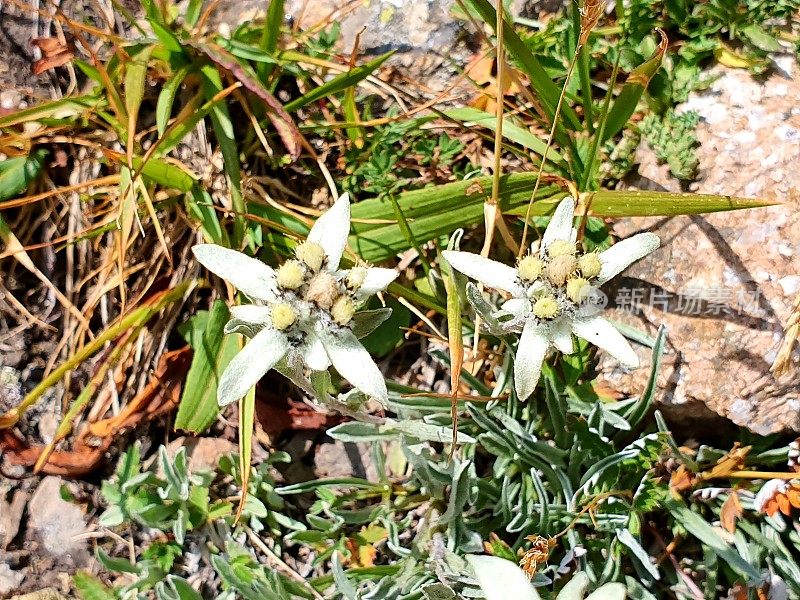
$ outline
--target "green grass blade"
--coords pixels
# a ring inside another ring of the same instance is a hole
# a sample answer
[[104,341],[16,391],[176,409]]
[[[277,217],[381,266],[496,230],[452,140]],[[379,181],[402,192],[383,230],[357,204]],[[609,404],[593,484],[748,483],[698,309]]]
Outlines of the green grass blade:
[[204,432],[215,420],[219,411],[217,399],[217,385],[222,372],[239,349],[237,341],[234,336],[225,336],[224,327],[229,318],[229,311],[224,302],[217,300],[207,315],[204,328],[200,331],[195,331],[190,340],[194,353],[183,391],[175,423],[175,429],[186,430],[196,433]]
[[651,57],[631,72],[619,95],[612,105],[607,117],[603,134],[602,141],[606,141],[622,130],[634,112],[639,101],[650,80],[660,68],[668,45],[668,40],[666,36],[661,30],[657,30],[661,37],[660,43]]
[[48,152],[43,149],[38,149],[29,155],[12,158],[0,162],[0,201],[8,200],[17,196],[26,190],[29,185],[37,178],[43,167],[43,161]]
[[[277,49],[280,36],[281,28],[285,14],[284,9],[284,0],[271,0],[267,9],[267,13],[262,32],[259,48],[267,54],[274,54]],[[270,76],[274,69],[274,65],[266,63],[262,63],[257,66],[257,72],[262,83]]]
[[394,52],[388,52],[362,65],[358,66],[338,75],[329,81],[320,86],[313,89],[285,105],[285,109],[289,112],[294,111],[308,104],[325,97],[342,91],[361,82],[377,70]]
[[[502,132],[504,138],[518,144],[540,156],[544,155],[546,143],[533,134],[527,129],[515,124],[509,117],[504,117]],[[466,124],[474,124],[488,129],[494,133],[496,125],[496,116],[474,108],[465,107],[448,110],[443,113],[447,117]],[[547,153],[548,160],[565,167],[566,163],[564,157],[551,148]]]
[[165,131],[172,112],[172,109],[177,92],[186,76],[189,72],[190,66],[184,66],[175,72],[164,85],[157,101],[156,112],[156,124],[159,137],[163,135]]
[[[244,237],[245,222],[242,215],[247,212],[246,202],[241,190],[241,168],[233,123],[226,102],[212,104],[209,114],[223,158],[226,174],[230,183],[231,201],[233,209],[237,214],[234,215],[234,228],[232,240],[234,247],[238,247]],[[213,64],[206,64],[200,68],[204,92],[209,100],[224,89],[224,85],[220,73]]]
[[107,102],[103,99],[87,95],[82,97],[66,98],[44,103],[0,117],[0,128],[5,128],[28,122],[33,122],[56,118],[68,119],[77,117],[107,107]]
[[770,206],[779,204],[779,202],[764,199],[735,197],[723,195],[680,193],[648,191],[630,191],[604,190],[588,194],[586,199],[593,215],[604,217],[661,216],[671,216],[712,213]]

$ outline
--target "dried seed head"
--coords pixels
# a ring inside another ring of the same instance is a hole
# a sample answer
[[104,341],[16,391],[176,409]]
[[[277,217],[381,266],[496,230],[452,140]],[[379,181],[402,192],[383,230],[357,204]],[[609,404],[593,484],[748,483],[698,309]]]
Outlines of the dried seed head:
[[574,242],[563,240],[554,240],[547,248],[547,254],[551,257],[566,256],[564,255],[574,256],[576,250]]
[[592,253],[585,254],[579,257],[578,262],[578,266],[584,278],[592,278],[598,276],[600,273],[602,268],[602,264],[597,253],[592,252]]
[[329,310],[333,304],[340,291],[339,286],[333,275],[325,271],[316,274],[310,281],[305,297],[305,299],[316,304],[322,309]]
[[582,303],[588,296],[591,290],[591,286],[585,278],[577,277],[568,280],[566,285],[567,295],[570,300],[576,304]]
[[304,281],[304,270],[302,264],[297,260],[287,260],[278,270],[277,275],[277,283],[282,289],[294,290],[300,287]]
[[342,326],[349,324],[352,319],[355,312],[355,307],[353,302],[349,297],[342,295],[337,298],[334,302],[331,311],[331,315],[336,323]]
[[569,276],[573,274],[577,266],[577,259],[571,255],[558,255],[551,260],[546,269],[546,275],[551,284],[555,286],[563,286]]
[[289,303],[278,303],[272,307],[271,317],[274,328],[281,331],[286,330],[294,324],[297,318],[297,314],[294,308]]
[[529,282],[537,280],[541,275],[545,265],[541,259],[533,255],[527,255],[519,261],[518,270],[520,276],[522,280]]
[[298,259],[307,265],[311,270],[315,272],[319,271],[322,265],[325,255],[323,248],[318,243],[306,241],[298,245],[295,249],[295,253]]
[[367,275],[367,268],[355,265],[348,273],[346,280],[346,284],[349,289],[356,291],[362,287]]
[[605,2],[601,0],[585,0],[583,4],[579,10],[580,14],[580,28],[579,43],[581,46],[585,45],[591,32],[596,26],[605,9]]
[[544,319],[552,319],[559,315],[560,309],[556,300],[551,296],[541,296],[534,304],[532,310],[533,314],[539,318]]

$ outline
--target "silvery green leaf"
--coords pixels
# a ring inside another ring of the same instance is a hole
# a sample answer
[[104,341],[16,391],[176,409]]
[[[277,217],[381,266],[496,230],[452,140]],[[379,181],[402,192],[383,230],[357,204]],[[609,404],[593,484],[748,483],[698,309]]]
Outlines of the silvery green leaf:
[[[398,421],[387,418],[383,424],[358,422],[354,421],[335,426],[327,432],[329,436],[342,441],[375,441],[396,439],[399,435],[403,434],[421,441],[430,441],[444,443],[449,443],[452,438],[452,433],[449,427],[435,425],[416,420],[408,420]],[[457,438],[457,443],[475,443],[475,438],[459,432]]]
[[660,580],[660,575],[656,566],[651,561],[649,555],[639,542],[628,529],[616,529],[616,535],[619,541],[630,549],[633,555],[649,574],[656,580]]
[[223,330],[225,334],[238,333],[251,338],[255,336],[258,332],[266,326],[271,326],[270,310],[267,306],[251,305],[241,305],[230,308],[231,318],[226,324]]
[[548,247],[553,241],[558,240],[570,241],[576,239],[576,232],[573,227],[575,204],[574,200],[570,197],[564,197],[557,206],[555,211],[542,237],[540,248],[540,252],[543,257]]
[[625,600],[627,594],[627,590],[625,585],[621,583],[607,583],[596,590],[584,599],[587,600]]
[[274,301],[277,288],[275,271],[263,262],[237,251],[212,244],[195,245],[192,250],[199,262],[210,271],[227,281],[250,298],[266,301]]
[[585,572],[577,572],[572,578],[562,589],[555,600],[583,600],[587,587],[588,589],[589,579]]
[[333,576],[336,583],[337,591],[343,595],[348,600],[358,600],[357,595],[357,590],[348,579],[341,565],[338,552],[334,552],[332,558],[331,564]]
[[508,292],[517,297],[524,296],[525,290],[520,283],[517,269],[479,255],[467,252],[446,250],[441,253],[449,263],[451,267],[469,277],[478,281],[491,288]]
[[515,563],[495,556],[475,555],[467,555],[467,560],[471,566],[478,582],[487,600],[542,600],[523,571]]
[[660,239],[654,233],[647,232],[638,234],[616,243],[599,255],[602,267],[598,279],[600,284],[606,282],[624,270],[631,264],[656,250],[660,245]]
[[442,583],[434,583],[425,586],[421,589],[424,595],[427,600],[457,600],[457,597],[454,591],[446,585]]
[[379,309],[359,311],[354,314],[352,322],[352,330],[354,335],[360,339],[367,336],[391,316],[392,308],[381,308]]
[[625,366],[632,368],[639,367],[639,357],[624,337],[614,326],[601,316],[593,316],[586,318],[578,318],[573,321],[572,326],[573,333],[583,339],[606,351]]
[[517,348],[514,364],[514,382],[517,395],[520,400],[525,400],[533,393],[540,378],[541,370],[549,345],[549,340],[545,330],[532,319],[528,319],[525,323]]
[[480,317],[491,334],[501,336],[505,334],[500,322],[494,315],[497,309],[490,304],[485,298],[477,286],[471,282],[466,283],[466,295],[469,303]]
[[355,297],[357,301],[364,300],[376,294],[385,290],[400,274],[394,269],[375,267],[367,267],[365,279],[356,292]]

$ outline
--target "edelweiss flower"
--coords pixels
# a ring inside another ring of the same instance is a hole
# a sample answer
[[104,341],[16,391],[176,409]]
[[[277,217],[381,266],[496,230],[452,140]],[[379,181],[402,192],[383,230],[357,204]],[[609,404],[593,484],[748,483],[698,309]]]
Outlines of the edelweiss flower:
[[242,351],[235,356],[221,376],[218,388],[218,401],[221,406],[237,401],[271,369],[275,368],[284,373],[302,370],[304,364],[313,371],[325,371],[331,365],[358,390],[383,402],[388,398],[383,376],[359,340],[389,316],[389,310],[355,312],[358,305],[387,286],[398,276],[395,270],[357,265],[348,270],[339,270],[339,264],[349,235],[350,217],[349,198],[345,193],[316,221],[306,240],[295,248],[296,258],[288,260],[276,270],[258,260],[236,251],[212,244],[197,245],[192,250],[203,266],[232,284],[256,303],[231,307],[232,320],[226,325],[225,332],[243,333],[251,338]]
[[551,345],[567,355],[574,351],[572,333],[608,352],[629,368],[638,366],[638,357],[623,336],[605,319],[598,314],[602,307],[598,299],[605,299],[598,287],[659,246],[659,238],[651,233],[640,233],[618,243],[601,253],[581,253],[576,248],[577,230],[573,227],[574,201],[568,197],[559,203],[551,220],[543,235],[538,253],[531,253],[521,259],[515,268],[471,253],[455,251],[443,251],[444,256],[452,267],[489,287],[509,293],[513,297],[505,302],[496,316],[512,318],[502,322],[503,329],[510,332],[521,332],[514,368],[515,389],[520,400],[524,400],[534,392],[546,353]]

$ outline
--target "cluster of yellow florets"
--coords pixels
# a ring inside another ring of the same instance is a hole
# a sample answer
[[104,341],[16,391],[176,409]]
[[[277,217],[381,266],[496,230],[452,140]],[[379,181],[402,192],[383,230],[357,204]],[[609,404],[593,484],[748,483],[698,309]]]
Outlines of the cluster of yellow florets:
[[[351,295],[363,285],[367,271],[365,267],[356,267],[350,270],[343,286],[334,275],[322,269],[326,257],[323,247],[314,242],[307,241],[298,245],[295,250],[296,259],[290,259],[277,269],[277,283],[280,289],[297,294],[301,299],[314,304],[321,309],[329,312],[334,322],[342,326],[349,325],[355,312],[355,303]],[[298,316],[296,311],[289,303],[279,303],[273,309],[272,318],[275,329],[286,330],[294,324]]]
[[538,281],[546,284],[534,298],[532,312],[540,319],[554,319],[562,313],[562,307],[556,296],[565,297],[574,304],[580,304],[588,297],[592,289],[591,279],[596,278],[600,273],[602,265],[598,255],[594,252],[578,255],[575,242],[555,239],[547,248],[545,256],[528,255],[519,260],[517,267],[520,278],[525,283],[532,284]]

